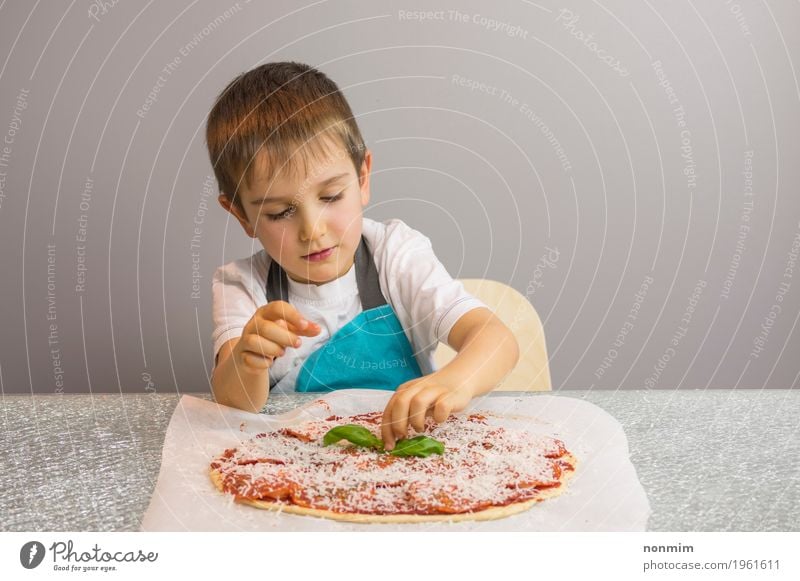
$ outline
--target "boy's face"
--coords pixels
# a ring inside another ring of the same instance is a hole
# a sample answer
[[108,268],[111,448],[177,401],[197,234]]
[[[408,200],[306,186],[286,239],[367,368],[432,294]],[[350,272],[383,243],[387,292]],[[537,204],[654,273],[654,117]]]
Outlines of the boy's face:
[[281,265],[291,279],[303,283],[323,284],[343,276],[351,268],[362,233],[362,211],[370,198],[369,181],[371,166],[371,153],[366,151],[360,174],[356,174],[352,161],[340,145],[326,149],[328,154],[322,162],[309,161],[306,176],[290,176],[287,172],[279,173],[270,183],[256,176],[251,188],[239,193],[245,215],[223,195],[218,196],[220,204],[237,218],[249,236],[259,240],[268,254]]

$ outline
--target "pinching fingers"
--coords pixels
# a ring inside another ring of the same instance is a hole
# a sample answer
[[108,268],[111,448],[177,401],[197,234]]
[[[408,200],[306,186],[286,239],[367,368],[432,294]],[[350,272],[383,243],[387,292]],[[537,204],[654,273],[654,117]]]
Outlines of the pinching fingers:
[[411,398],[408,415],[411,425],[417,433],[423,432],[425,428],[425,421],[426,415],[433,415],[428,413],[434,405],[437,400],[446,388],[433,386],[428,388],[424,388],[419,391]]

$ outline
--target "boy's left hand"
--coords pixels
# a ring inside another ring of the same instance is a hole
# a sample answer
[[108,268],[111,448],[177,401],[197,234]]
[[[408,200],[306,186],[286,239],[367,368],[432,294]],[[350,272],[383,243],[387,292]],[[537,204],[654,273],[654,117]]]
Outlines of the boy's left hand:
[[468,390],[460,386],[453,385],[435,372],[429,375],[409,381],[399,386],[384,410],[381,431],[385,450],[392,450],[396,441],[407,437],[409,424],[418,432],[423,432],[426,416],[431,416],[436,423],[444,422],[452,412],[459,412],[466,408],[474,395]]

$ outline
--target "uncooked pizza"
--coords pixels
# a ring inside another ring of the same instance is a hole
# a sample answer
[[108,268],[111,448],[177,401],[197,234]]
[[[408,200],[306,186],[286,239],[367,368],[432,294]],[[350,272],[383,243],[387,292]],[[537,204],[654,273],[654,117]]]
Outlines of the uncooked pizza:
[[236,501],[259,508],[354,522],[405,522],[487,520],[505,517],[528,509],[536,503],[561,494],[576,468],[576,459],[559,439],[492,424],[486,414],[452,415],[440,425],[428,417],[422,435],[398,441],[392,451],[385,452],[379,439],[382,411],[345,417],[334,416],[260,434],[226,451],[211,461],[211,478],[219,491],[233,496]]

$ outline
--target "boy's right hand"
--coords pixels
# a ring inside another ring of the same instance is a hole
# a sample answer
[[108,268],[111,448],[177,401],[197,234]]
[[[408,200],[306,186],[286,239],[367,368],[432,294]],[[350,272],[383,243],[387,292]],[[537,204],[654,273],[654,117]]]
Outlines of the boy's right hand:
[[262,371],[271,367],[275,358],[284,354],[287,347],[298,348],[301,343],[299,336],[317,336],[321,331],[321,327],[315,323],[307,320],[290,304],[284,301],[273,301],[259,308],[245,326],[243,333],[232,351],[237,361],[253,371]]

